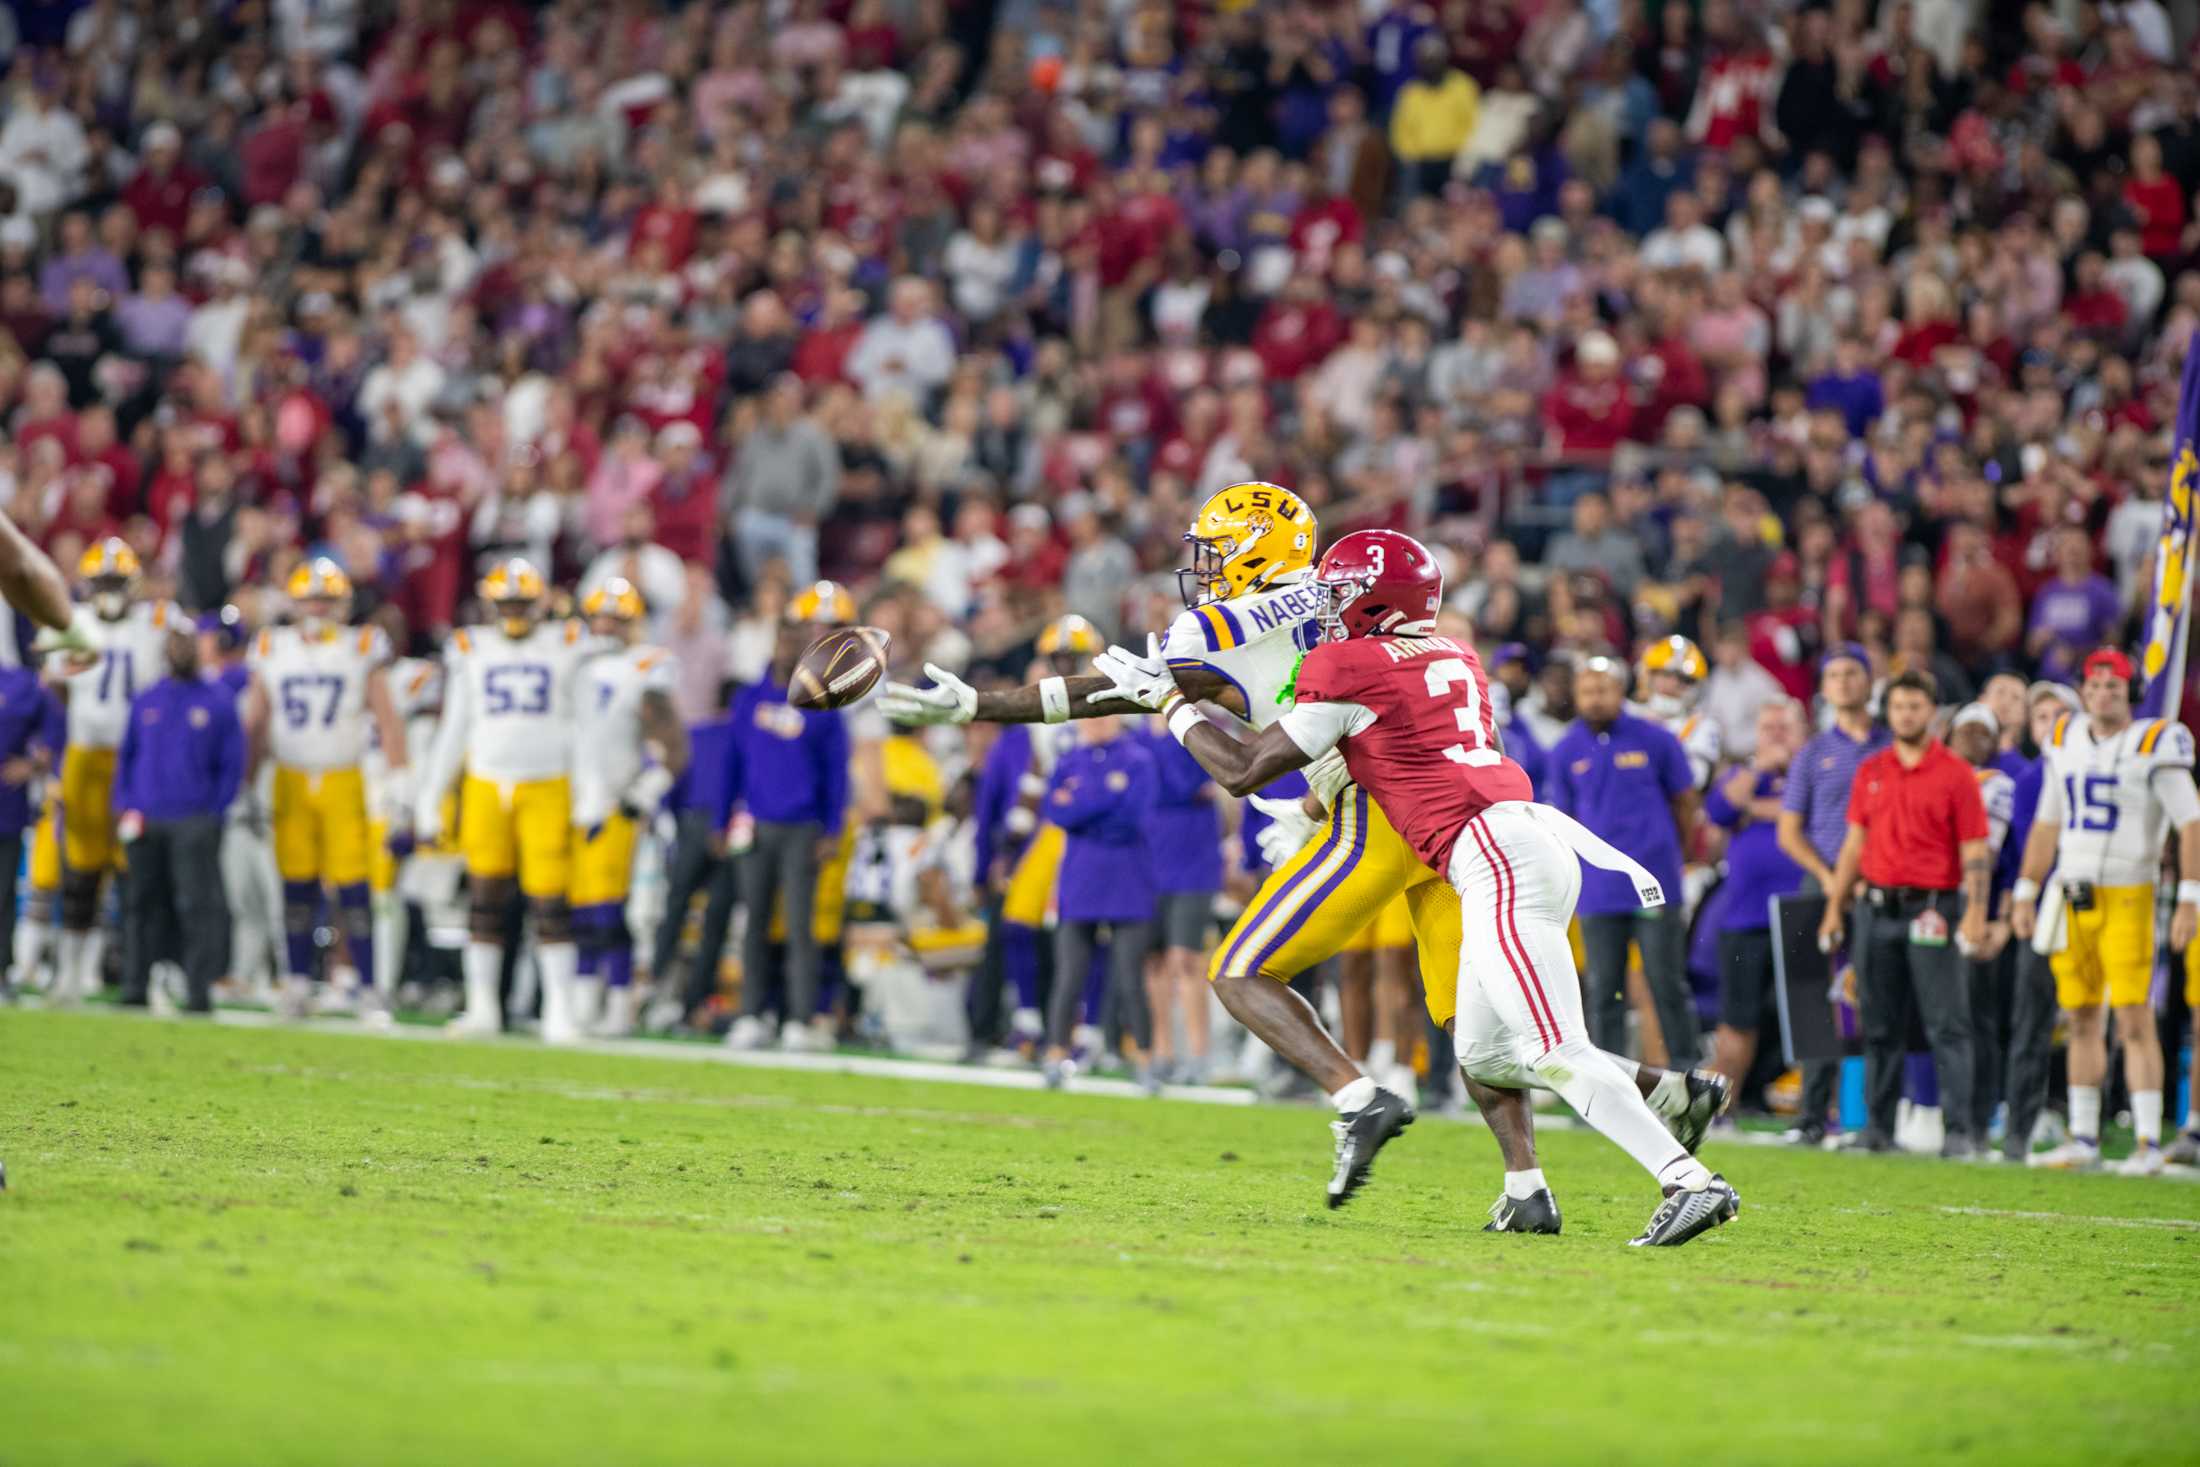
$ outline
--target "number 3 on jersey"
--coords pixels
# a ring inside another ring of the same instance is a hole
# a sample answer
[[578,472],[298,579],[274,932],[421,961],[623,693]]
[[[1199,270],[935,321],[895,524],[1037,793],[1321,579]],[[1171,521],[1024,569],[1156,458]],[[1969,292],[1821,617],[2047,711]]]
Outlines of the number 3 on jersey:
[[1504,756],[1490,745],[1490,735],[1483,725],[1484,706],[1479,681],[1462,658],[1443,658],[1428,664],[1425,669],[1425,684],[1431,698],[1443,699],[1453,684],[1464,685],[1465,705],[1455,710],[1456,726],[1475,741],[1473,749],[1457,743],[1446,746],[1442,751],[1447,760],[1471,767],[1489,767],[1499,763]]

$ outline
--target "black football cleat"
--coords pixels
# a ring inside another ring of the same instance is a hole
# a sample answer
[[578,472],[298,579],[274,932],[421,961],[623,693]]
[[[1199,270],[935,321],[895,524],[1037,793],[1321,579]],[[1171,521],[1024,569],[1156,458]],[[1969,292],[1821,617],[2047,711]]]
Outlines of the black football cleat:
[[1340,1207],[1365,1183],[1378,1150],[1416,1119],[1410,1103],[1389,1090],[1378,1089],[1375,1098],[1360,1110],[1340,1116],[1331,1126],[1335,1139],[1335,1169],[1327,1189],[1327,1205],[1333,1209]]
[[1719,1175],[1713,1174],[1705,1187],[1692,1191],[1673,1186],[1666,1188],[1664,1198],[1641,1234],[1630,1240],[1630,1247],[1677,1247],[1732,1219],[1739,1211],[1739,1194]]
[[1560,1233],[1562,1221],[1559,1208],[1551,1191],[1544,1187],[1524,1199],[1513,1198],[1509,1194],[1501,1195],[1490,1209],[1490,1220],[1484,1227],[1484,1232],[1556,1235]]
[[1684,1111],[1666,1119],[1667,1128],[1691,1155],[1697,1151],[1713,1121],[1728,1108],[1732,1097],[1732,1087],[1723,1075],[1708,1069],[1690,1069],[1684,1076],[1688,1097]]

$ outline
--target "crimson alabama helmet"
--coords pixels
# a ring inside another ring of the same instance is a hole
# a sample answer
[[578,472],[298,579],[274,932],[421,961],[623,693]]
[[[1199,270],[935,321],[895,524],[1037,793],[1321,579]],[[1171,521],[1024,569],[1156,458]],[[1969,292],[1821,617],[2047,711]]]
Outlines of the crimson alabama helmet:
[[1379,634],[1424,634],[1432,631],[1443,590],[1442,574],[1428,549],[1415,539],[1393,530],[1355,531],[1337,540],[1320,559],[1315,579],[1328,593],[1323,620],[1330,641]]

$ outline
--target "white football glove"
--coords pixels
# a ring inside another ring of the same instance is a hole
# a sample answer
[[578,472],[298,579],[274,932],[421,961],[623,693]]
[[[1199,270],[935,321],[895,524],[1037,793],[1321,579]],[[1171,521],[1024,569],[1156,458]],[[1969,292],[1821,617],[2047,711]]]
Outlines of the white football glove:
[[1159,636],[1149,633],[1146,653],[1142,655],[1120,646],[1112,646],[1094,659],[1094,670],[1110,679],[1113,687],[1090,694],[1088,703],[1119,698],[1148,710],[1157,710],[1176,687],[1174,676],[1162,654]]
[[1264,863],[1272,869],[1279,868],[1302,849],[1322,828],[1321,822],[1306,814],[1299,796],[1269,797],[1253,795],[1248,797],[1253,806],[1269,818],[1270,823],[1258,831],[1257,842]]
[[441,838],[443,831],[441,791],[425,794],[415,802],[411,834],[419,845],[433,845]]
[[924,670],[933,680],[933,687],[923,688],[889,681],[883,685],[875,704],[879,712],[894,722],[911,725],[966,724],[975,716],[976,691],[951,672],[934,663],[927,663]]
[[631,819],[646,820],[655,812],[674,783],[674,776],[664,766],[652,764],[641,770],[619,796],[619,806]]

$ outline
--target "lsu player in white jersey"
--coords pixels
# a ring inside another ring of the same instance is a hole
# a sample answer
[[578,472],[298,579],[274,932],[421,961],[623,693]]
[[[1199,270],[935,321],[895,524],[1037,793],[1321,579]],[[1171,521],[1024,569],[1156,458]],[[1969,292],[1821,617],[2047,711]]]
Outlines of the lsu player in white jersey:
[[100,944],[96,929],[103,878],[120,865],[121,847],[115,837],[112,798],[118,751],[133,698],[166,675],[165,643],[170,632],[187,626],[180,612],[171,602],[139,600],[141,568],[137,554],[120,538],[109,538],[85,550],[78,568],[87,608],[72,622],[73,644],[48,656],[66,705],[67,740],[58,780],[58,808],[41,820],[30,860],[33,920],[25,923],[31,943],[42,943],[44,920],[58,901],[61,928],[52,993],[63,1002],[88,996],[99,988]]
[[[2200,871],[2200,792],[2195,792],[2193,736],[2180,722],[2132,718],[2133,662],[2124,652],[2104,647],[2083,660],[2080,697],[2086,714],[2060,716],[2048,738],[2039,802],[2012,897],[2012,931],[2048,957],[2068,1024],[2069,1140],[2031,1163],[2065,1170],[2099,1167],[2101,1088],[2107,1069],[2104,1002],[2115,1012],[2138,1147],[2117,1169],[2127,1176],[2160,1173],[2165,1063],[2150,1002],[2155,952],[2155,902],[2165,835],[2176,832],[2182,872]],[[2200,881],[2181,882],[2170,931],[2173,950],[2190,943],[2200,922]]]
[[[576,713],[572,806],[575,844],[570,898],[579,962],[574,1008],[578,1026],[620,1036],[634,1028],[633,939],[626,920],[638,835],[653,816],[688,761],[688,736],[671,698],[677,667],[670,653],[638,641],[648,613],[639,591],[623,577],[610,577],[585,596],[582,609],[600,649],[582,668]],[[602,1024],[595,1023],[598,996],[602,999]]]
[[494,1034],[502,1029],[501,978],[505,915],[516,887],[529,901],[541,980],[541,1033],[551,1043],[581,1038],[571,1005],[577,969],[569,895],[572,877],[571,785],[574,713],[582,663],[591,651],[584,627],[576,620],[545,621],[548,586],[531,562],[515,557],[494,564],[478,585],[492,621],[453,634],[447,657],[443,711],[425,772],[415,792],[414,828],[418,839],[432,844],[445,832],[445,794],[458,779],[457,838],[469,881],[471,935],[462,957],[467,1008],[452,1024],[459,1033]]
[[1636,663],[1636,687],[1643,699],[1634,711],[1673,732],[1688,756],[1699,792],[1707,788],[1720,761],[1723,746],[1717,725],[1696,707],[1699,689],[1709,670],[1704,654],[1692,640],[1677,634],[1656,640],[1643,650]]
[[[1395,897],[1407,899],[1434,1021],[1453,1021],[1461,933],[1459,899],[1446,880],[1429,870],[1365,792],[1349,782],[1339,758],[1308,769],[1312,797],[1325,812],[1318,823],[1289,799],[1260,805],[1283,827],[1276,849],[1297,848],[1274,870],[1214,953],[1208,978],[1231,1015],[1328,1092],[1339,1113],[1329,1206],[1339,1206],[1364,1183],[1377,1151],[1414,1118],[1409,1101],[1368,1078],[1323,1029],[1312,1007],[1286,985],[1292,977],[1337,952]],[[1321,640],[1325,596],[1312,581],[1318,530],[1313,513],[1295,493],[1268,482],[1227,487],[1203,503],[1185,537],[1193,563],[1177,573],[1186,609],[1142,656],[1116,648],[1099,658],[1095,676],[1046,678],[1033,687],[981,694],[935,665],[930,689],[889,683],[879,696],[881,712],[902,722],[1047,722],[1120,713],[1126,703],[1151,709],[1173,688],[1265,729],[1290,710],[1299,660]],[[1523,1092],[1484,1085],[1470,1075],[1467,1083],[1507,1153],[1508,1187],[1534,1182],[1515,1202],[1545,1190],[1533,1154],[1531,1121]],[[1706,1081],[1645,1068],[1638,1079],[1667,1118],[1695,1127],[1691,1149],[1725,1097]],[[1508,1208],[1492,1225],[1527,1231],[1539,1222]],[[1540,1231],[1556,1231],[1555,1205]]]
[[[384,797],[409,820],[409,801],[401,785],[407,761],[402,727],[386,676],[394,653],[380,628],[347,626],[353,587],[335,561],[320,557],[296,568],[286,587],[294,620],[290,626],[269,627],[255,638],[247,658],[254,678],[246,695],[245,728],[273,765],[271,811],[275,864],[283,885],[285,970],[281,1008],[295,1018],[308,1013],[318,968],[315,941],[325,897],[333,900],[340,929],[367,987],[377,975],[370,884],[375,843],[363,766],[376,738],[391,753]],[[385,1013],[370,1002],[368,1014]]]
[[[374,904],[375,987],[381,995],[394,995],[403,975],[410,902],[418,901],[425,913],[439,908],[447,918],[457,895],[457,853],[446,845],[425,846],[412,836],[412,773],[426,764],[434,740],[442,693],[443,665],[431,658],[397,657],[386,668],[385,679],[400,726],[402,754],[394,763],[379,728],[363,762],[370,836],[369,886]],[[465,931],[464,910],[458,906],[455,916],[440,924],[428,921],[431,938],[439,931]],[[455,796],[446,794],[445,834],[455,829]],[[406,883],[403,878],[412,873],[425,873],[430,866],[441,879]]]

